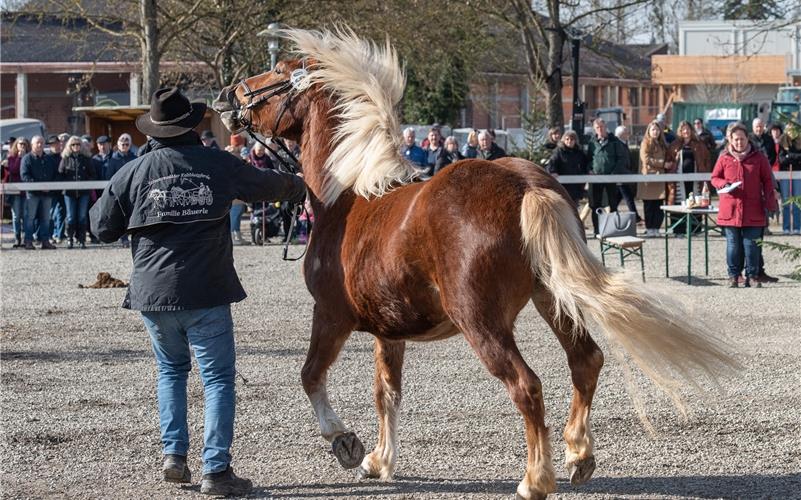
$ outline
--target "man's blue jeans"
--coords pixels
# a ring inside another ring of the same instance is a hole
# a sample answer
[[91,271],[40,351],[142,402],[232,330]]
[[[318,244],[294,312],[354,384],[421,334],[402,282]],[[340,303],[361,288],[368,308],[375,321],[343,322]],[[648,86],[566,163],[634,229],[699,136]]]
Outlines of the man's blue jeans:
[[12,226],[15,238],[21,240],[24,222],[25,204],[26,203],[24,194],[8,195],[9,205],[11,206],[12,220]]
[[55,238],[62,239],[65,235],[65,227],[66,210],[63,195],[59,194],[53,197],[51,207],[51,218],[53,226],[52,236]]
[[[782,207],[782,223],[784,232],[797,232],[801,231],[801,208],[793,204],[789,204]],[[791,196],[801,196],[801,179],[781,179],[779,182],[782,200],[786,200]],[[791,225],[791,212],[792,214],[792,228]]]
[[230,212],[230,224],[232,232],[240,232],[241,228],[241,218],[247,206],[243,204],[232,204]]
[[230,449],[233,438],[235,407],[235,349],[230,304],[210,308],[179,311],[145,311],[141,313],[150,337],[158,368],[157,392],[163,453],[186,456],[189,449],[189,434],[187,420],[187,379],[191,366],[190,345],[194,352],[204,389],[205,410],[203,462],[203,474],[225,471],[231,460]]
[[730,227],[726,226],[725,231],[727,246],[727,258],[728,274],[730,278],[735,278],[740,275],[744,261],[745,267],[745,273],[747,277],[755,277],[759,275],[761,250],[757,242],[761,239],[763,227]]
[[38,221],[38,236],[40,242],[49,242],[51,234],[50,227],[50,216],[51,196],[48,194],[37,194],[29,192],[26,199],[25,216],[25,242],[33,242],[34,220]]

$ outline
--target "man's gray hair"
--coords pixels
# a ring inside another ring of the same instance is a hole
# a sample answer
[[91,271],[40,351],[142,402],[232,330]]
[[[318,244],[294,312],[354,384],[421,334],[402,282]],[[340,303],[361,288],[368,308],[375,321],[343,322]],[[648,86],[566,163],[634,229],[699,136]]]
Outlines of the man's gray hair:
[[35,135],[31,137],[31,143],[32,143],[38,139],[40,139],[43,143],[45,140],[45,138],[41,135]]
[[492,138],[491,134],[486,130],[482,130],[478,135],[478,137],[479,141],[482,137]]
[[757,117],[753,119],[752,123],[752,127],[754,127],[758,124],[764,124],[764,122],[761,118]]
[[403,130],[403,136],[405,136],[410,133],[413,134],[415,134],[415,129],[412,127],[407,127],[407,128]]
[[593,126],[600,125],[605,125],[606,123],[604,119],[602,118],[596,118],[592,123]]

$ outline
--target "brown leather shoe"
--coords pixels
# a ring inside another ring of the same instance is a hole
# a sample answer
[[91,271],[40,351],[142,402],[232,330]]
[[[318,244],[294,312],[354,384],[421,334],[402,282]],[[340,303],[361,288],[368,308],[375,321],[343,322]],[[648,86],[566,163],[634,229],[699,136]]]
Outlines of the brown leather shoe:
[[762,283],[774,283],[779,281],[779,279],[775,277],[770,276],[763,272],[756,278]]
[[172,454],[164,455],[163,465],[162,469],[164,481],[178,483],[191,483],[191,472],[186,462],[186,457],[184,456]]

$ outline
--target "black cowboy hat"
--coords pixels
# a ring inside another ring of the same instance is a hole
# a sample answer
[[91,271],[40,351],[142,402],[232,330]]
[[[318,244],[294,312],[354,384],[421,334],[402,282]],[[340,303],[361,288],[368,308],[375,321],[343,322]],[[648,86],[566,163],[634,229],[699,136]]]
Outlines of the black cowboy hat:
[[203,102],[191,102],[180,91],[177,87],[171,88],[161,88],[152,95],[150,112],[139,116],[136,121],[136,126],[139,131],[146,135],[157,138],[165,138],[179,136],[192,129],[202,121],[207,107]]

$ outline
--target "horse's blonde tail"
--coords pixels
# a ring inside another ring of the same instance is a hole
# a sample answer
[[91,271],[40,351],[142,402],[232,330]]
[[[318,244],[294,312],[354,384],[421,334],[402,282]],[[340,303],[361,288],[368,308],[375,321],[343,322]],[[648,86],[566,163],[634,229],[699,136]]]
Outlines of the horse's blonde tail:
[[[699,374],[715,382],[719,376],[740,365],[726,352],[724,344],[692,322],[683,307],[663,294],[605,269],[589,249],[584,239],[583,230],[569,201],[551,189],[537,188],[524,194],[521,210],[521,225],[523,242],[535,275],[553,295],[556,318],[567,317],[575,324],[574,334],[581,334],[587,317],[601,326],[611,343],[621,347],[647,376],[671,397],[679,410],[686,413],[679,390],[686,383],[700,390]],[[636,405],[638,401],[636,388],[629,384]],[[642,407],[637,408],[647,425]]]

